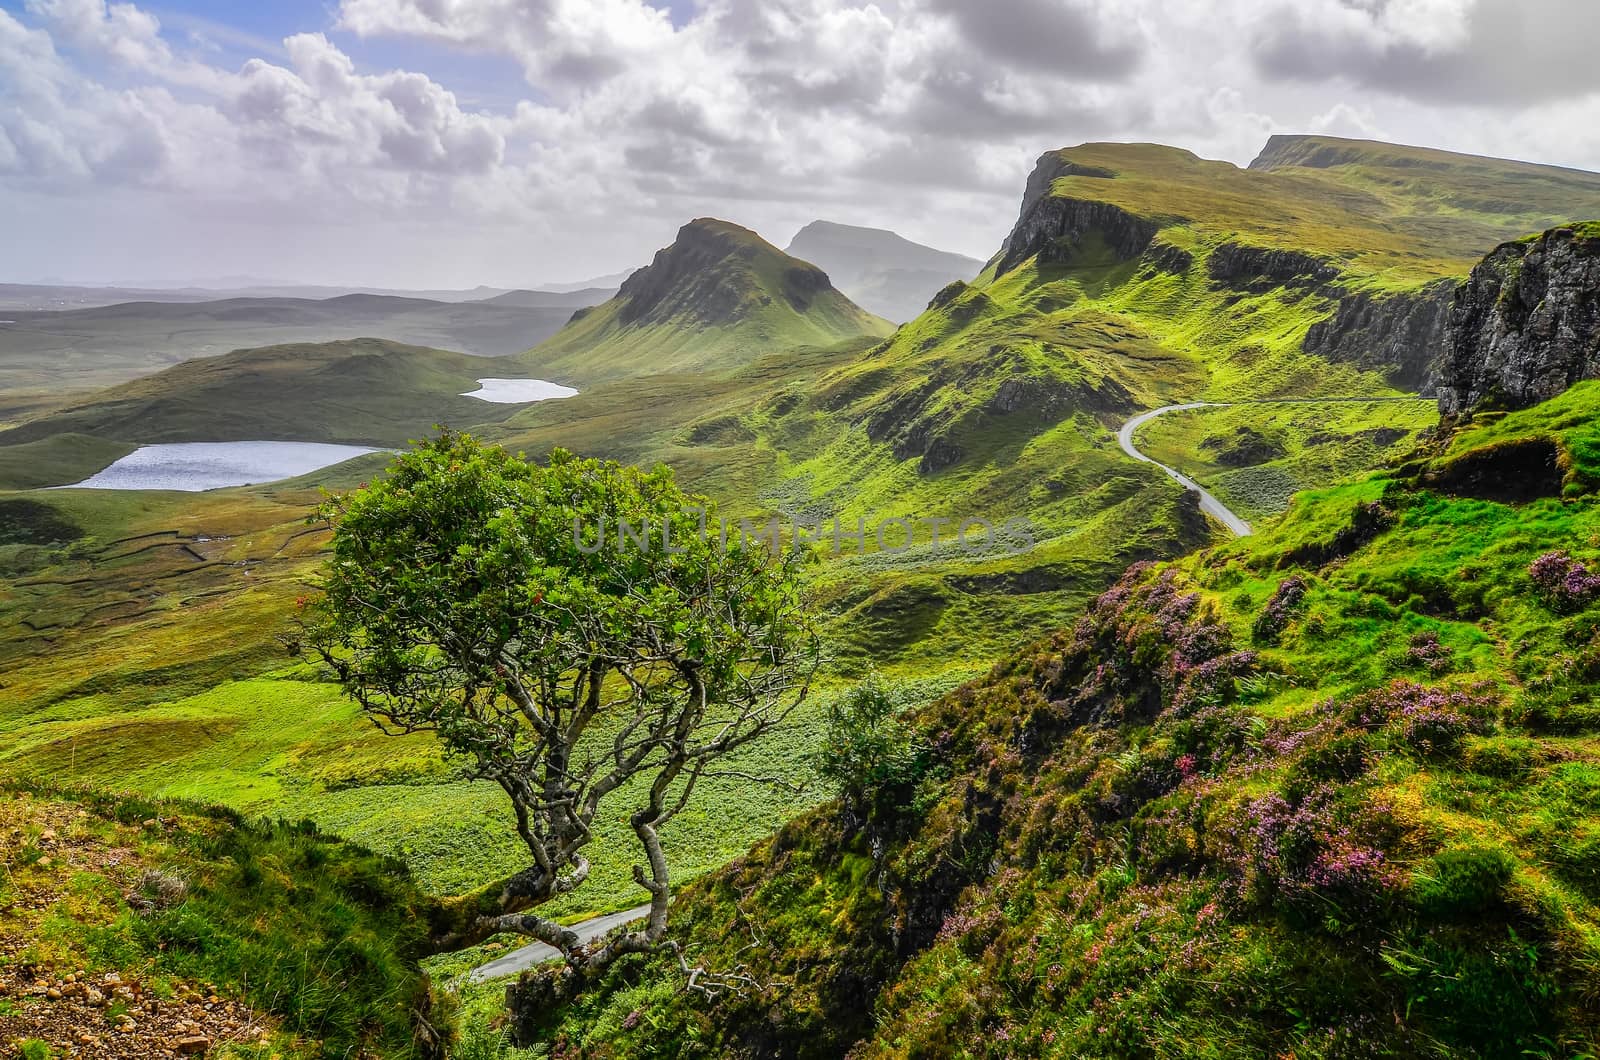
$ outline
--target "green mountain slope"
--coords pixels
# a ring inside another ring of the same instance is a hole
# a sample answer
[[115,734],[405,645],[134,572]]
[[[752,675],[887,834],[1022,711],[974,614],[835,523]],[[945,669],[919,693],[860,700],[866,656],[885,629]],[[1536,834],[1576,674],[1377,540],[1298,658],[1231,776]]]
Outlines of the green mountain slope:
[[478,378],[506,375],[506,362],[376,339],[356,339],[336,342],[265,347],[189,362],[101,392],[0,434],[0,459],[12,445],[66,435],[87,435],[103,442],[142,443],[193,441],[278,440],[397,445],[428,431],[436,422],[467,424],[502,419],[516,409],[461,396],[478,388]]
[[[870,761],[840,802],[821,808],[678,899],[679,940],[706,969],[739,969],[757,985],[707,1001],[670,989],[672,972],[619,967],[605,990],[560,1014],[524,1012],[521,1033],[599,1057],[648,1056],[692,1041],[699,1055],[863,1056],[1588,1056],[1600,1042],[1600,720],[1594,632],[1600,625],[1600,462],[1600,384],[1584,383],[1543,406],[1475,424],[1407,466],[1299,497],[1288,515],[1258,534],[1165,566],[1138,565],[1071,624],[1000,662],[988,676],[911,713],[895,757]],[[1528,449],[1549,449],[1553,476],[1529,481]]]
[[630,275],[614,298],[592,309],[577,313],[567,327],[520,358],[529,368],[556,381],[585,383],[596,380],[685,370],[731,368],[766,353],[802,346],[828,346],[857,336],[887,334],[891,325],[859,308],[834,289],[820,269],[783,253],[749,230],[727,222],[704,218],[685,224],[672,245],[658,252],[651,265]]

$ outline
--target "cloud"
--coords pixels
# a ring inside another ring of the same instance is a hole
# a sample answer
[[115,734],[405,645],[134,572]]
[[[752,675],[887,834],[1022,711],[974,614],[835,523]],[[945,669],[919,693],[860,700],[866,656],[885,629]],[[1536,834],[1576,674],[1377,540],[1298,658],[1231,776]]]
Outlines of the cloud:
[[[115,198],[148,217],[169,209],[208,221],[193,234],[195,256],[249,255],[219,272],[303,271],[299,246],[356,266],[415,270],[417,283],[481,282],[490,266],[547,275],[612,271],[643,259],[688,217],[717,213],[772,234],[824,215],[893,228],[984,257],[1011,226],[1023,180],[1040,151],[1093,139],[1157,140],[1245,163],[1272,131],[1380,135],[1449,147],[1600,166],[1600,84],[1586,52],[1600,30],[1600,6],[1585,0],[839,0],[700,0],[671,19],[659,0],[340,0],[322,24],[297,25],[279,41],[261,41],[222,22],[156,16],[136,2],[26,0],[19,14],[0,9],[0,219],[8,197],[53,215],[86,246],[134,231],[110,211],[89,227],[86,204]],[[470,103],[485,85],[457,82],[464,56],[506,59],[516,72],[486,95],[515,103],[488,109]],[[204,236],[231,218],[253,234],[235,246]],[[39,224],[42,256],[73,252]],[[399,233],[431,249],[407,261]],[[382,255],[358,249],[386,232]],[[541,250],[559,267],[536,267]],[[361,62],[377,54],[395,69]]]
[[582,90],[624,73],[633,61],[646,60],[654,50],[670,42],[674,32],[668,14],[638,0],[343,0],[339,8],[339,26],[363,36],[410,36],[511,55],[522,61],[530,79]]
[[1127,30],[1127,24],[1116,18],[1112,7],[1101,10],[1081,0],[989,0],[983,4],[958,0],[929,0],[929,10],[946,15],[958,25],[962,38],[992,61],[1039,71],[1088,78],[1120,80],[1134,71],[1141,59],[1141,44]]
[[1600,35],[1600,6],[1587,0],[1284,0],[1272,4],[1251,40],[1254,63],[1265,76],[1277,80],[1320,81],[1337,79],[1424,101],[1448,104],[1522,104],[1600,93],[1600,65],[1594,61],[1593,43]]

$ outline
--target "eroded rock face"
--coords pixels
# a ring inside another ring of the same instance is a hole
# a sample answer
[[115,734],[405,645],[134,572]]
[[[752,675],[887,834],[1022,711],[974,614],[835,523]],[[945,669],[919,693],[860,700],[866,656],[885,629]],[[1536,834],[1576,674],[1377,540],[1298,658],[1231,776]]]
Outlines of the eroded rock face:
[[1342,296],[1333,315],[1311,327],[1302,348],[1327,360],[1384,372],[1393,384],[1427,394],[1436,389],[1440,359],[1457,282],[1445,279],[1414,294],[1401,294],[1379,299],[1363,291]]
[[1062,264],[1071,259],[1072,252],[1091,234],[1098,234],[1107,248],[1124,261],[1138,257],[1150,245],[1159,227],[1155,222],[1137,216],[1109,203],[1050,195],[1054,180],[1067,176],[1110,177],[1109,173],[1066,161],[1053,152],[1041,157],[1028,181],[1019,218],[1002,249],[996,275],[1003,275],[1037,254],[1041,264]]
[[1600,378],[1600,225],[1555,228],[1535,240],[1502,245],[1477,266],[1457,295],[1451,312],[1438,395],[1441,414],[1451,417],[1481,407],[1512,409],[1534,405],[1557,395],[1579,381]]
[[1208,259],[1208,274],[1212,280],[1229,286],[1252,290],[1286,286],[1316,287],[1336,280],[1340,274],[1336,266],[1322,258],[1294,250],[1270,249],[1230,242],[1217,246]]

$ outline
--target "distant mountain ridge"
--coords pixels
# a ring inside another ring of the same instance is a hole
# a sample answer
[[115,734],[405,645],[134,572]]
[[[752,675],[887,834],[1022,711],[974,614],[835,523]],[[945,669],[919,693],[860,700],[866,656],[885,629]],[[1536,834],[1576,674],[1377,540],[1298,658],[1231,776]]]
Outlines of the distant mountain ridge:
[[731,367],[786,348],[830,345],[853,338],[887,335],[889,323],[865,311],[836,289],[822,269],[782,252],[752,231],[722,220],[701,217],[681,227],[673,244],[658,251],[650,265],[632,273],[609,302],[576,313],[568,326],[523,357],[532,368],[553,378],[579,381],[692,369]]
[[321,342],[376,336],[411,345],[450,349],[481,356],[501,356],[521,352],[559,331],[578,309],[604,301],[612,291],[589,289],[572,293],[507,292],[485,300],[452,302],[354,292],[331,298],[239,298],[193,302],[138,301],[66,310],[0,311],[0,392],[34,390],[56,393],[113,385],[192,358],[211,357],[236,349],[288,343]]
[[970,280],[983,268],[983,262],[966,256],[940,250],[910,241],[891,231],[818,220],[803,227],[793,238],[785,252],[821,267],[835,285],[865,309],[896,322],[908,321],[922,312],[937,291],[954,280]]

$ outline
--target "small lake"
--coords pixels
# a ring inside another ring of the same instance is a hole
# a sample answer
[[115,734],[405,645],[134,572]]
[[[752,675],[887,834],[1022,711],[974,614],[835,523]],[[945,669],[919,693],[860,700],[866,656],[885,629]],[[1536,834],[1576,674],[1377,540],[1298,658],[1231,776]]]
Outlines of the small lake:
[[485,378],[478,380],[481,389],[461,395],[495,403],[524,403],[575,396],[579,392],[573,388],[539,379]]
[[212,443],[174,443],[143,446],[71,488],[130,490],[167,490],[196,492],[226,487],[266,483],[300,476],[378,450],[366,447],[320,443],[245,441]]

